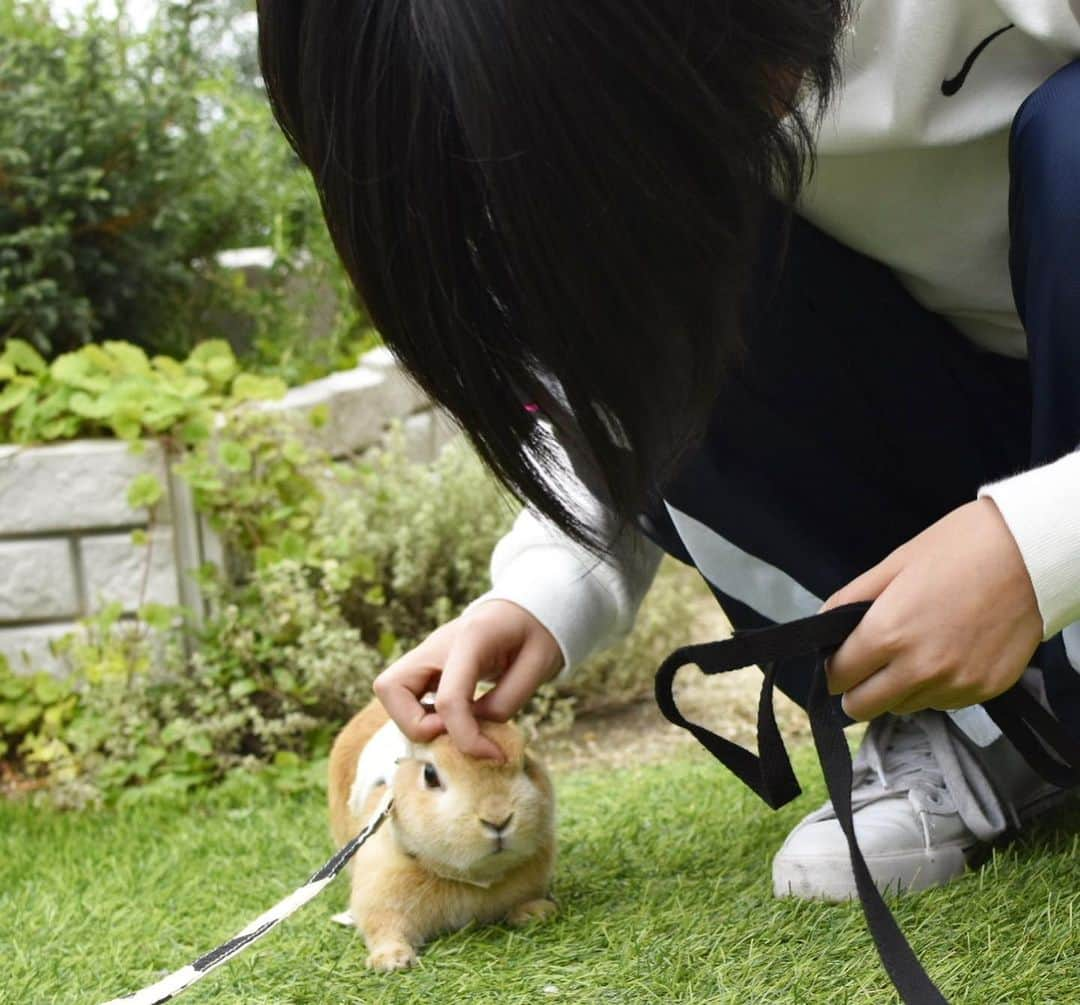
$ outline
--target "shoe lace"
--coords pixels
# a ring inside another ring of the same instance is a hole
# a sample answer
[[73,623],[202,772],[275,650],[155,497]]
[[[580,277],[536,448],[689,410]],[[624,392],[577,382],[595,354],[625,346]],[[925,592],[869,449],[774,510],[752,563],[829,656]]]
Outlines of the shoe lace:
[[1006,828],[1006,811],[979,765],[963,746],[951,739],[943,713],[925,712],[905,717],[886,715],[872,722],[853,763],[853,800],[871,801],[885,794],[909,793],[918,808],[958,813],[969,830],[981,840],[989,840]]
[[947,791],[944,775],[934,754],[928,736],[915,717],[902,717],[887,715],[872,721],[855,759],[853,795],[868,788],[897,792],[906,791],[917,786],[921,790],[935,793]]

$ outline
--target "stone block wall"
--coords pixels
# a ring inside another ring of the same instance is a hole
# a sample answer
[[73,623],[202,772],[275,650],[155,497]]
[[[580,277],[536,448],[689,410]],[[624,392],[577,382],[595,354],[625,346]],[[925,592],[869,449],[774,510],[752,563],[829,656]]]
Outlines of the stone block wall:
[[[0,651],[17,670],[62,668],[51,652],[50,642],[74,630],[77,620],[116,600],[132,615],[142,603],[183,604],[199,614],[203,603],[188,571],[207,561],[221,561],[220,544],[196,513],[188,486],[170,471],[161,447],[151,442],[142,453],[133,453],[126,444],[113,441],[79,441],[42,447],[0,447]],[[430,461],[457,432],[403,374],[387,350],[381,348],[364,355],[358,367],[292,390],[269,409],[306,412],[323,407],[329,420],[312,434],[320,445],[339,458],[379,445],[391,421],[402,421],[407,453],[418,462]],[[154,473],[169,491],[155,510],[152,526],[147,510],[132,510],[125,499],[132,480],[141,473]],[[149,545],[135,544],[131,535],[138,530],[149,531]]]
[[[217,557],[216,544],[197,522],[189,529],[182,525],[195,514],[186,485],[170,475],[161,446],[151,442],[138,454],[123,443],[111,441],[80,441],[47,447],[0,447],[0,650],[17,669],[57,667],[49,643],[73,630],[76,620],[100,608],[106,602],[119,601],[131,615],[145,602],[172,604],[182,601],[199,610],[199,594],[184,571]],[[132,479],[143,473],[153,473],[169,491],[153,513],[129,508],[126,498]],[[148,532],[149,544],[135,544],[133,531]]]

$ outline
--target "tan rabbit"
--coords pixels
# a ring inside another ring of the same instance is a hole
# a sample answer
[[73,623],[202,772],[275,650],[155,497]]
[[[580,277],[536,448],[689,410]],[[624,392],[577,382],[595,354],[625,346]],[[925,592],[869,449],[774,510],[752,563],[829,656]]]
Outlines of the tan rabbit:
[[360,831],[390,784],[395,802],[390,819],[357,854],[351,865],[350,917],[367,942],[369,967],[381,971],[404,969],[417,962],[416,949],[438,933],[458,929],[471,922],[522,924],[551,916],[557,910],[548,893],[555,852],[553,788],[544,769],[525,748],[523,736],[514,724],[483,723],[481,730],[505,752],[505,764],[468,757],[457,750],[445,734],[427,745],[409,743],[376,699],[352,719],[337,737],[331,752],[329,767],[329,803],[332,836],[340,847]]

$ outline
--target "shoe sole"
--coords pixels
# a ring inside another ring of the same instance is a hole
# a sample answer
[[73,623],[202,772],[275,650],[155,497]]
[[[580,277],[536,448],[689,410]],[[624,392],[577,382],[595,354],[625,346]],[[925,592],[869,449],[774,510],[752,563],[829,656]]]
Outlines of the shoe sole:
[[[915,892],[944,884],[967,871],[970,845],[952,844],[938,847],[932,855],[907,853],[893,856],[877,856],[868,864],[876,886],[883,893]],[[777,898],[793,898],[840,903],[858,898],[849,856],[795,860],[773,859],[773,891]]]
[[[923,853],[892,856],[877,856],[869,866],[876,885],[883,894],[915,893],[925,889],[944,885],[970,870],[978,869],[989,859],[995,849],[1007,847],[1023,833],[1023,827],[1012,827],[992,841],[939,846],[931,856]],[[786,861],[779,852],[773,863],[773,891],[775,897],[840,903],[858,899],[849,856]],[[1077,790],[1055,789],[1037,798],[1017,812],[1022,826],[1060,807],[1080,794]],[[836,878],[830,882],[822,878],[830,872]]]

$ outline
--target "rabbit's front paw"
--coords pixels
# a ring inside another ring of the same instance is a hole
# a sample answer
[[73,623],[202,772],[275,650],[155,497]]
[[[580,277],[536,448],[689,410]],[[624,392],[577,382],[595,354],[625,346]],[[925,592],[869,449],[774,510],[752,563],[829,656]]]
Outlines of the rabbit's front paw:
[[369,968],[377,972],[390,972],[408,969],[418,962],[418,958],[413,947],[406,942],[389,942],[377,946],[371,950],[366,962]]
[[522,926],[537,921],[543,921],[553,916],[557,911],[557,905],[550,899],[534,899],[521,904],[512,909],[507,916],[507,923],[512,926]]

